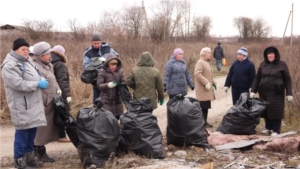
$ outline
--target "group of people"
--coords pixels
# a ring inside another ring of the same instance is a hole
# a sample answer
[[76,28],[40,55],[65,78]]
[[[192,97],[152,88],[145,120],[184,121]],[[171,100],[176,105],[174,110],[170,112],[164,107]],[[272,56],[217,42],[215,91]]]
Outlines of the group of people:
[[[19,38],[14,41],[12,50],[7,55],[1,66],[2,70],[2,77],[6,93],[6,98],[11,114],[12,122],[16,129],[14,147],[15,168],[23,168],[27,166],[40,167],[43,162],[55,162],[47,155],[45,145],[66,137],[64,128],[59,129],[54,122],[54,113],[53,100],[55,95],[59,94],[65,99],[67,103],[71,103],[70,80],[66,64],[65,49],[60,45],[54,46],[52,50],[50,44],[43,41],[35,44],[32,50],[26,39]],[[136,66],[130,72],[126,79],[122,68],[122,61],[117,52],[106,42],[102,42],[99,35],[95,34],[91,39],[91,45],[85,51],[83,55],[83,67],[85,68],[92,62],[96,60],[103,62],[103,67],[99,70],[96,84],[92,84],[93,90],[93,104],[99,96],[104,102],[103,107],[111,112],[118,120],[124,112],[122,99],[118,88],[118,84],[125,84],[133,89],[133,99],[150,98],[153,108],[157,108],[157,104],[164,105],[164,93],[168,93],[169,99],[177,95],[187,95],[188,87],[196,92],[196,97],[199,101],[207,127],[214,126],[207,122],[208,111],[211,107],[211,101],[216,99],[214,92],[217,88],[217,84],[213,77],[213,70],[210,63],[212,52],[209,47],[201,48],[200,57],[195,66],[193,79],[184,58],[184,51],[180,48],[176,48],[166,64],[163,77],[158,69],[154,67],[155,61],[150,52],[143,52],[140,56]],[[225,93],[231,87],[233,105],[238,100],[241,93],[248,92],[250,98],[254,98],[258,92],[260,98],[270,103],[262,115],[265,119],[266,127],[263,133],[275,135],[280,133],[281,124],[284,114],[285,95],[289,102],[293,100],[291,78],[288,67],[284,61],[280,60],[280,54],[276,47],[272,46],[265,49],[263,55],[264,59],[256,72],[254,64],[249,60],[247,48],[241,47],[237,52],[237,59],[231,66],[224,85]],[[221,59],[225,57],[220,42],[213,52],[218,72],[221,68]],[[36,155],[39,161],[34,160]]]
[[72,100],[70,90],[69,75],[66,64],[65,49],[60,45],[55,45],[52,50],[49,43],[43,41],[39,42],[32,46],[23,38],[14,39],[12,49],[5,58],[1,66],[2,72],[2,77],[6,94],[6,98],[11,115],[11,120],[15,128],[14,152],[15,168],[42,167],[44,162],[54,162],[55,160],[47,155],[45,145],[51,142],[57,141],[61,138],[66,140],[65,128],[58,128],[54,121],[54,115],[55,113],[53,105],[54,96],[57,94],[61,95],[69,104]]

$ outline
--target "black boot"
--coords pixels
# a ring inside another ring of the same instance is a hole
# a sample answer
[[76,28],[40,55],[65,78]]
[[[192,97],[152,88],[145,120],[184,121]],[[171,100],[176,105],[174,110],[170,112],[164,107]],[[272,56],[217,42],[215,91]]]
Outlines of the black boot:
[[37,161],[35,157],[35,152],[33,151],[29,152],[28,152],[24,155],[26,159],[27,166],[34,167],[42,167],[43,165],[43,161]]
[[31,167],[26,165],[26,159],[24,155],[23,157],[16,159],[14,159],[15,164],[15,168],[20,169],[35,169]]
[[35,154],[39,161],[47,162],[51,162],[51,163],[55,161],[54,159],[49,157],[46,153],[46,147],[44,146],[35,146]]

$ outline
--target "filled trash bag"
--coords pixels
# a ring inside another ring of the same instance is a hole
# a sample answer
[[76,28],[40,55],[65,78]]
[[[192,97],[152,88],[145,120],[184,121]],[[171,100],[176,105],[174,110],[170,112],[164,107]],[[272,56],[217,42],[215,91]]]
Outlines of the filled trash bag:
[[55,110],[54,121],[58,127],[64,127],[68,136],[75,147],[77,148],[78,146],[79,139],[76,130],[76,122],[75,120],[69,112],[67,105],[67,104],[63,99],[61,95],[57,94],[56,94],[54,98],[54,108]]
[[260,123],[260,115],[266,108],[267,102],[257,98],[250,98],[248,97],[249,93],[242,93],[239,99],[234,106],[229,109],[226,115],[224,115],[223,119],[217,130],[218,131],[224,134],[230,134],[243,135],[256,134],[256,129],[255,131],[256,126]]
[[118,87],[118,91],[119,91],[124,104],[127,110],[131,109],[130,108],[130,102],[132,99],[131,93],[129,91],[128,87],[123,83],[120,84],[116,87]]
[[120,134],[120,130],[119,125],[117,120],[112,113],[105,109],[101,108],[103,104],[102,100],[97,99],[97,107],[93,108],[84,108],[80,109],[77,115],[77,131],[79,139],[78,150],[79,155],[81,161],[86,168],[93,164],[98,168],[104,165],[108,158],[114,156],[118,142]]
[[192,145],[201,147],[210,148],[207,139],[207,134],[206,127],[199,101],[195,98],[185,97],[181,95],[178,95],[173,97],[168,101],[167,106],[167,122],[168,120],[167,129],[167,144],[172,144],[176,146],[188,146]]
[[164,158],[162,146],[162,134],[159,127],[157,123],[157,118],[152,115],[153,107],[149,98],[142,98],[140,99],[135,99],[130,101],[130,106],[133,108],[127,112],[120,117],[120,131],[121,129],[120,139],[118,147],[124,149],[132,150],[135,154],[149,158],[161,159]]
[[96,85],[97,82],[98,72],[103,66],[103,62],[98,60],[99,59],[96,59],[94,60],[89,64],[85,67],[81,75],[81,81],[84,83]]

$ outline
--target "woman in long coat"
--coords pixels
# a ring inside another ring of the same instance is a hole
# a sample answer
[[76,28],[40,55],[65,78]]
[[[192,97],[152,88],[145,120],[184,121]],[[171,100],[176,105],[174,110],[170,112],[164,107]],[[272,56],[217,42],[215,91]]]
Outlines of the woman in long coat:
[[259,94],[259,98],[269,102],[265,111],[265,112],[260,115],[265,119],[266,130],[263,131],[264,134],[270,134],[270,132],[274,136],[280,133],[281,127],[281,122],[284,117],[285,96],[288,101],[293,101],[292,90],[292,83],[291,78],[287,64],[284,61],[280,60],[280,54],[277,48],[272,45],[264,50],[263,57],[264,55],[264,61],[262,61],[259,67],[251,89],[250,97],[253,98],[256,92],[260,93]]
[[121,83],[125,83],[124,74],[122,68],[122,63],[120,59],[115,55],[111,53],[109,53],[105,62],[102,69],[99,71],[97,81],[97,86],[100,90],[101,92],[100,97],[102,101],[104,101],[103,109],[104,108],[108,110],[119,120],[120,115],[124,114],[123,102],[119,91],[118,90],[117,85]]
[[46,118],[47,122],[47,126],[43,127],[38,127],[36,137],[34,141],[37,156],[40,161],[47,162],[54,162],[55,160],[49,157],[46,153],[46,149],[45,145],[51,142],[59,141],[58,132],[58,128],[54,121],[54,114],[55,112],[53,104],[54,98],[57,92],[61,94],[61,91],[55,77],[53,69],[53,65],[51,63],[51,54],[50,56],[51,49],[50,45],[46,42],[42,41],[34,45],[34,52],[35,56],[34,59],[34,63],[38,68],[43,76],[49,83],[49,87],[43,90],[42,95]]
[[168,92],[169,98],[170,98],[181,93],[184,97],[187,93],[187,86],[189,86],[193,91],[194,89],[194,84],[192,80],[192,77],[189,72],[186,63],[183,58],[184,57],[184,53],[182,49],[178,48],[176,48],[173,53],[166,65],[163,82],[164,86],[164,90]]
[[210,64],[211,56],[211,49],[207,47],[205,47],[201,49],[200,54],[200,58],[197,62],[195,66],[194,77],[195,75],[195,84],[196,96],[199,101],[200,101],[200,104],[202,111],[207,127],[213,127],[213,125],[207,122],[208,111],[211,107],[211,100],[215,100],[215,98],[213,86],[214,86],[216,90],[216,83],[213,78],[213,70]]
[[161,106],[162,105],[164,101],[164,91],[163,87],[162,78],[158,69],[153,67],[154,65],[154,61],[152,55],[148,52],[143,52],[140,56],[139,60],[136,67],[133,68],[130,73],[126,80],[126,85],[134,89],[133,98],[136,99],[140,99],[144,97],[146,97],[150,98],[153,108],[153,109],[157,108],[157,102],[159,102]]

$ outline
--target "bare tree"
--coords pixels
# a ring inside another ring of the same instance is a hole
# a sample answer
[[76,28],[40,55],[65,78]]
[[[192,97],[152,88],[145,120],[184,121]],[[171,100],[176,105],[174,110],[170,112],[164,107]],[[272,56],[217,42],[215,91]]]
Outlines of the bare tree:
[[195,16],[193,20],[193,33],[195,37],[196,35],[197,40],[206,40],[206,39],[209,35],[210,31],[212,27],[212,19],[208,16],[199,17],[201,16]]
[[102,34],[106,34],[107,36],[114,35],[112,36],[117,36],[121,34],[123,34],[123,30],[121,24],[121,20],[120,12],[116,11],[111,11],[105,11],[103,12],[101,17],[100,18],[99,24],[100,28],[100,33]]
[[86,38],[85,29],[84,27],[80,25],[77,21],[77,19],[69,19],[67,22],[67,24],[71,30],[73,34],[74,39],[77,40],[81,40]]
[[53,28],[54,24],[52,20],[41,21],[35,20],[23,20],[23,24],[25,28],[26,26],[26,31],[30,38],[34,40],[36,40],[40,38],[48,39],[53,37]]
[[131,6],[133,7],[130,7],[125,10],[122,19],[124,27],[125,25],[125,30],[130,37],[138,38],[141,35],[143,27],[145,27],[146,26],[146,22],[144,12],[142,7],[135,6]]
[[271,28],[263,18],[260,17],[256,19],[253,22],[251,36],[253,39],[257,41],[261,41],[263,38],[267,38],[271,31]]

